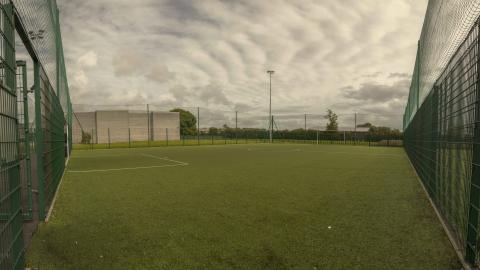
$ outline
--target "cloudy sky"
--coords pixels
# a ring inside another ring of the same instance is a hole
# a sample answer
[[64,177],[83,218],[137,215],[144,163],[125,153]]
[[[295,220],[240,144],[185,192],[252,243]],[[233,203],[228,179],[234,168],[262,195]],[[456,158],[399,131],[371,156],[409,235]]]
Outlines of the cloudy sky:
[[60,11],[62,31],[72,102],[78,104],[152,104],[165,110],[174,107],[200,107],[215,114],[238,110],[240,115],[268,115],[268,77],[265,70],[273,69],[273,113],[278,116],[312,114],[312,118],[319,117],[329,108],[340,114],[340,126],[347,125],[355,111],[359,113],[359,122],[364,120],[400,128],[414,62],[417,43],[428,0],[338,0],[294,1],[280,0],[262,1],[252,0],[244,1],[210,0],[201,1],[171,0],[84,0],[80,1],[58,0]]

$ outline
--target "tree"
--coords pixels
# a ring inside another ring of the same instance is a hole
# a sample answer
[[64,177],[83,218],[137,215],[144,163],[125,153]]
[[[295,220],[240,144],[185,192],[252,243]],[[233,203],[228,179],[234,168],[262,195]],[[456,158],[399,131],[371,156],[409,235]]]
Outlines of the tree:
[[210,127],[208,133],[210,135],[215,136],[213,135],[218,135],[219,131],[218,128],[214,127]]
[[197,120],[195,116],[190,112],[179,108],[174,109],[169,112],[179,112],[180,118],[180,131],[181,135],[195,135],[196,133],[196,128]]
[[403,136],[401,131],[397,129],[393,129],[389,127],[380,126],[376,126],[372,125],[369,129],[369,133],[368,135],[370,140],[378,141],[383,140],[388,140],[388,139],[392,140],[397,140],[402,139],[402,135]]
[[329,121],[326,126],[326,130],[329,131],[338,131],[338,124],[337,119],[338,121],[338,116],[330,109],[328,109],[327,112],[327,114],[325,118],[329,120]]
[[374,126],[370,123],[369,122],[362,124],[358,124],[357,127],[360,128],[371,128]]
[[82,129],[82,135],[81,144],[90,144],[92,137],[90,133],[84,132]]

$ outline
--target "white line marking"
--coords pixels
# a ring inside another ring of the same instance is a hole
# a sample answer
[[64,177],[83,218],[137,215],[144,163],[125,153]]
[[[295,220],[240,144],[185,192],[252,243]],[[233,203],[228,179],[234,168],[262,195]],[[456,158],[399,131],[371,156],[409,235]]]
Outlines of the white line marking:
[[183,166],[187,166],[188,164],[184,163],[186,164],[175,164],[163,165],[151,166],[135,167],[119,168],[107,169],[103,169],[83,170],[70,170],[67,172],[76,173],[81,173],[100,172],[117,171],[128,170],[147,169],[155,168],[170,167]]
[[280,153],[299,152],[312,153],[343,154],[355,155],[372,156],[397,156],[399,157],[404,155],[398,154],[377,153],[367,152],[357,152],[337,151],[331,151],[325,150],[327,151],[317,150],[307,150],[301,149],[295,148],[297,149],[281,150],[266,150],[262,149],[256,150],[248,149],[248,151],[262,152],[267,153],[271,152],[272,153]]
[[175,160],[171,159],[170,159],[167,157],[160,157],[148,154],[142,154],[143,156],[150,157],[155,159],[164,160],[168,161],[173,162],[184,165],[189,165],[188,163]]
[[316,152],[321,153],[325,153],[344,154],[350,154],[357,155],[374,156],[404,156],[400,154],[389,154],[381,153],[359,152],[355,152],[337,151],[310,151],[307,150],[302,152],[310,152],[314,153]]

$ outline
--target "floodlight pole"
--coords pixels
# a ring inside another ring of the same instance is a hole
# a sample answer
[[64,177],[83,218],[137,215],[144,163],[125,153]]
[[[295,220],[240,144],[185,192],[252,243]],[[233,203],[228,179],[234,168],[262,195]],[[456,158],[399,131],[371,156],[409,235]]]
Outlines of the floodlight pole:
[[238,145],[238,111],[235,111],[235,136],[236,142]]
[[200,109],[201,108],[197,107],[197,144],[200,144]]
[[269,75],[270,84],[269,101],[269,139],[271,144],[273,140],[273,131],[272,112],[272,89],[271,85],[272,79],[272,74],[275,72],[272,70],[268,70],[267,72]]
[[304,117],[304,121],[305,137],[305,143],[307,140],[308,135],[307,128],[307,115],[305,112]]
[[354,123],[355,124],[354,129],[354,141],[356,145],[356,139],[357,131],[356,133],[357,127],[357,112],[355,112]]
[[304,114],[304,129],[307,130],[307,114]]
[[146,104],[147,112],[147,134],[148,138],[147,136],[148,145],[150,146],[150,138],[151,140],[150,131],[151,133],[150,128],[150,115],[149,104]]

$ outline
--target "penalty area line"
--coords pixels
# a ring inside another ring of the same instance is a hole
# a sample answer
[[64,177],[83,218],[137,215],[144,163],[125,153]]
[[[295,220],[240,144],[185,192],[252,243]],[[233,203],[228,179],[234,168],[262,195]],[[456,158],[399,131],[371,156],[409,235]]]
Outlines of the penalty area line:
[[168,161],[173,162],[184,165],[189,165],[188,163],[175,160],[167,158],[168,157],[159,157],[154,155],[146,154],[142,154],[143,156],[150,157],[156,159]]
[[189,164],[171,164],[167,165],[161,165],[151,166],[131,167],[121,168],[103,169],[83,170],[70,170],[67,172],[74,173],[84,173],[101,172],[118,171],[129,170],[148,169],[156,168],[169,167],[183,166],[187,166]]

